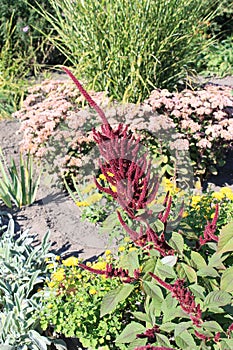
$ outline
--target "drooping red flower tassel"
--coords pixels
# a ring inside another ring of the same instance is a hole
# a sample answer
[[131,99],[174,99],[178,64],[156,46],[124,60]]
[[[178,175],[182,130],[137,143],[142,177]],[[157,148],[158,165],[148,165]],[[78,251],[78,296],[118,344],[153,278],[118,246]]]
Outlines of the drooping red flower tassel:
[[188,314],[194,325],[199,326],[202,322],[202,313],[200,308],[200,304],[196,305],[195,300],[193,295],[189,289],[184,287],[184,280],[180,279],[177,279],[173,285],[171,285],[167,283],[154,274],[150,272],[149,274],[162,286],[171,292],[173,297],[174,297],[178,300],[181,307],[184,312]]
[[129,271],[126,269],[120,268],[116,268],[111,265],[113,264],[106,264],[106,269],[104,270],[95,269],[91,267],[81,263],[78,266],[93,273],[101,275],[105,275],[106,278],[110,278],[119,277],[125,283],[130,283],[134,282],[139,279],[140,275],[140,271],[139,269],[135,269],[134,272],[134,277],[129,276]]
[[212,221],[213,222],[207,222],[207,225],[205,226],[204,235],[203,233],[204,237],[199,237],[199,242],[201,246],[207,243],[208,242],[214,240],[212,241],[218,242],[218,236],[217,236],[214,234],[216,230],[216,226],[219,214],[219,206],[217,202],[215,209],[215,212],[214,217]]

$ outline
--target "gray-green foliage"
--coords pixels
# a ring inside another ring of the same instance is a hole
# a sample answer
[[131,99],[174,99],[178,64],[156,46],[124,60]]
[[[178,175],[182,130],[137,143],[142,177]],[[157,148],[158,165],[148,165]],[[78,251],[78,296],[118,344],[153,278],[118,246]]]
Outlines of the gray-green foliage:
[[[13,204],[20,208],[24,205],[32,204],[35,200],[38,186],[40,181],[40,176],[36,175],[34,171],[33,168],[33,161],[32,156],[28,155],[25,161],[21,153],[20,158],[19,171],[13,158],[11,160],[11,166],[8,166],[2,152],[0,147],[0,198],[10,209]],[[33,178],[36,176],[38,177],[34,180]]]
[[54,12],[53,15],[46,11],[38,3],[39,11],[47,19],[49,24],[58,33],[53,38],[53,43],[68,59],[76,68],[81,78],[83,77],[89,81],[95,89],[106,90],[117,99],[136,101],[145,98],[154,87],[174,87],[179,80],[187,76],[187,72],[195,66],[197,56],[208,43],[203,35],[207,28],[207,24],[213,14],[210,5],[214,3],[209,0],[137,0],[133,1],[125,0],[112,1],[108,0],[81,0],[77,1],[61,0],[48,0]]
[[[44,236],[42,243],[36,246],[32,245],[35,237],[29,235],[27,230],[16,238],[14,231],[14,221],[8,214],[9,222],[7,227],[3,225],[3,220],[7,215],[0,212],[0,225],[3,232],[0,241],[0,349],[5,350],[47,350],[52,341],[41,335],[38,320],[34,317],[35,313],[40,307],[39,295],[37,293],[40,284],[44,282],[46,275],[46,265],[45,261],[46,257],[53,257],[53,253],[49,253],[50,244],[49,241],[49,232]],[[61,343],[56,349],[65,349],[65,346]]]

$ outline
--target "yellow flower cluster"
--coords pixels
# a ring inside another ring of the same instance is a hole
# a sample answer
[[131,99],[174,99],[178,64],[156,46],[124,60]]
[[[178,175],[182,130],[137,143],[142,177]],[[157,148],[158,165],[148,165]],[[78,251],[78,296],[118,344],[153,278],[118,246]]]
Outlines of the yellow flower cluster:
[[51,279],[56,282],[60,282],[60,281],[64,280],[65,276],[65,270],[62,268],[60,268],[52,274]]
[[229,187],[224,187],[222,188],[221,188],[219,192],[213,192],[212,197],[220,201],[226,198],[226,199],[233,200],[233,190]]
[[164,178],[163,176],[161,184],[164,188],[167,193],[169,191],[171,195],[173,195],[179,192],[180,190],[180,189],[176,187],[176,183],[174,181],[172,182],[169,178],[168,180],[165,176]]
[[195,195],[193,196],[192,197],[191,205],[193,208],[197,207],[197,205],[201,202],[202,196],[200,195]]
[[82,207],[89,206],[101,200],[102,196],[103,195],[99,193],[95,193],[93,194],[88,197],[87,197],[85,201],[76,201],[76,205],[79,207]]
[[91,192],[93,189],[96,189],[96,187],[95,183],[91,183],[87,185],[82,191],[83,194]]
[[78,258],[77,258],[73,256],[70,257],[64,260],[62,260],[62,264],[67,267],[78,266],[79,261]]
[[105,261],[99,261],[95,263],[92,265],[93,270],[94,269],[99,270],[105,270],[106,268],[107,262]]

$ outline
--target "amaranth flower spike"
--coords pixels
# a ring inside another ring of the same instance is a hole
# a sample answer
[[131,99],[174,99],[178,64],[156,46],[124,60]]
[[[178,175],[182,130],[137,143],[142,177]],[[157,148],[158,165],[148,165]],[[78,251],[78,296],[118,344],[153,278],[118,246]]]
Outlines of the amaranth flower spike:
[[145,209],[154,199],[158,189],[158,179],[155,174],[151,175],[151,163],[147,159],[147,153],[140,155],[140,138],[135,139],[132,132],[128,131],[128,127],[121,124],[114,130],[108,122],[104,112],[93,100],[77,79],[68,69],[64,67],[64,71],[70,76],[91,107],[93,107],[99,115],[103,123],[100,131],[93,130],[94,138],[98,146],[100,153],[104,160],[100,165],[100,169],[110,184],[116,188],[116,192],[113,191],[111,187],[104,187],[95,179],[96,185],[98,189],[110,195],[118,201],[118,202],[131,218],[135,218],[138,209]]
[[205,227],[204,234],[204,238],[200,237],[199,238],[199,242],[201,246],[212,240],[218,242],[218,237],[214,234],[216,230],[216,226],[219,214],[219,206],[217,202],[215,209],[215,212],[214,217],[212,221],[213,222],[207,222],[207,224]]
[[184,287],[184,280],[180,279],[177,279],[173,285],[167,283],[158,277],[154,274],[150,272],[149,274],[162,286],[171,292],[173,297],[177,299],[178,300],[183,311],[188,314],[194,325],[199,326],[202,322],[202,313],[200,308],[200,304],[196,305],[195,300],[193,295],[189,289]]

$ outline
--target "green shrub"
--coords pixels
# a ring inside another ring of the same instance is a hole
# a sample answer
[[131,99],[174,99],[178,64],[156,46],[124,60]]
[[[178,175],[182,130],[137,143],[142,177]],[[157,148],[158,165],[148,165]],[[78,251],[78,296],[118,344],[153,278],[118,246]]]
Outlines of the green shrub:
[[[14,232],[14,220],[8,215],[9,224],[6,228],[3,223],[6,219],[6,214],[0,213],[0,228],[2,235],[0,239],[0,336],[0,348],[6,350],[47,350],[49,345],[54,342],[43,336],[38,319],[36,319],[35,314],[40,307],[40,299],[37,291],[43,284],[47,275],[45,258],[55,259],[54,254],[49,253],[50,244],[48,243],[49,236],[48,232],[44,237],[41,244],[33,246],[34,237],[29,235],[27,231],[23,232],[17,238]],[[61,344],[60,350],[66,348]]]
[[[131,311],[136,311],[140,304],[141,294],[135,290],[126,302],[122,302],[112,314],[101,318],[100,316],[101,310],[100,308],[102,299],[112,288],[117,289],[122,288],[120,279],[107,279],[103,276],[93,276],[89,271],[84,271],[76,265],[80,262],[74,257],[70,257],[60,262],[49,264],[51,275],[46,286],[41,293],[42,307],[40,313],[40,321],[41,325],[44,330],[49,329],[54,331],[67,337],[77,337],[84,347],[95,349],[107,345],[109,349],[127,349],[124,345],[117,347],[114,342],[116,338],[132,318]],[[88,265],[95,269],[105,269],[107,263],[111,262],[113,258],[109,249],[106,253],[105,258],[99,258],[98,262],[90,263]]]
[[4,26],[4,41],[0,49],[0,117],[8,116],[12,113],[17,110],[25,95],[27,84],[25,77],[27,77],[29,73],[30,69],[27,65],[30,59],[26,54],[21,56],[20,50],[16,53],[12,53],[15,44],[16,48],[19,43],[13,43],[12,37],[16,27],[12,28],[12,16],[11,19],[6,20],[2,26]]
[[218,77],[223,77],[229,75],[233,75],[233,49],[232,51],[233,43],[233,35],[232,35],[212,45],[201,55],[201,59],[199,63],[201,69],[201,74],[206,75],[215,75]]
[[[50,30],[47,26],[46,21],[42,19],[32,7],[24,0],[2,0],[0,10],[0,51],[7,40],[9,29],[10,29],[12,43],[11,50],[12,59],[16,56],[19,57],[29,56],[32,58],[27,62],[32,70],[35,64],[47,62],[49,57],[50,57],[52,48],[47,39],[43,38],[39,31],[34,28],[35,25],[44,30],[46,34],[49,34]],[[41,2],[42,7],[48,10],[53,10],[48,5],[46,1]],[[9,21],[12,17],[10,28],[7,28],[5,24]],[[35,6],[36,1],[32,0],[30,4]],[[25,66],[26,68],[26,61]]]
[[50,7],[55,11],[51,14],[40,7],[39,11],[57,33],[53,38],[52,42],[67,58],[70,63],[74,65],[80,77],[87,80],[95,90],[104,90],[119,100],[127,100],[136,101],[144,99],[154,87],[175,87],[195,66],[198,53],[202,51],[207,44],[204,34],[207,30],[209,21],[213,16],[209,9],[210,0],[183,0],[179,2],[175,0],[164,1],[137,0],[133,2],[127,0],[107,1],[87,1],[49,0]]

